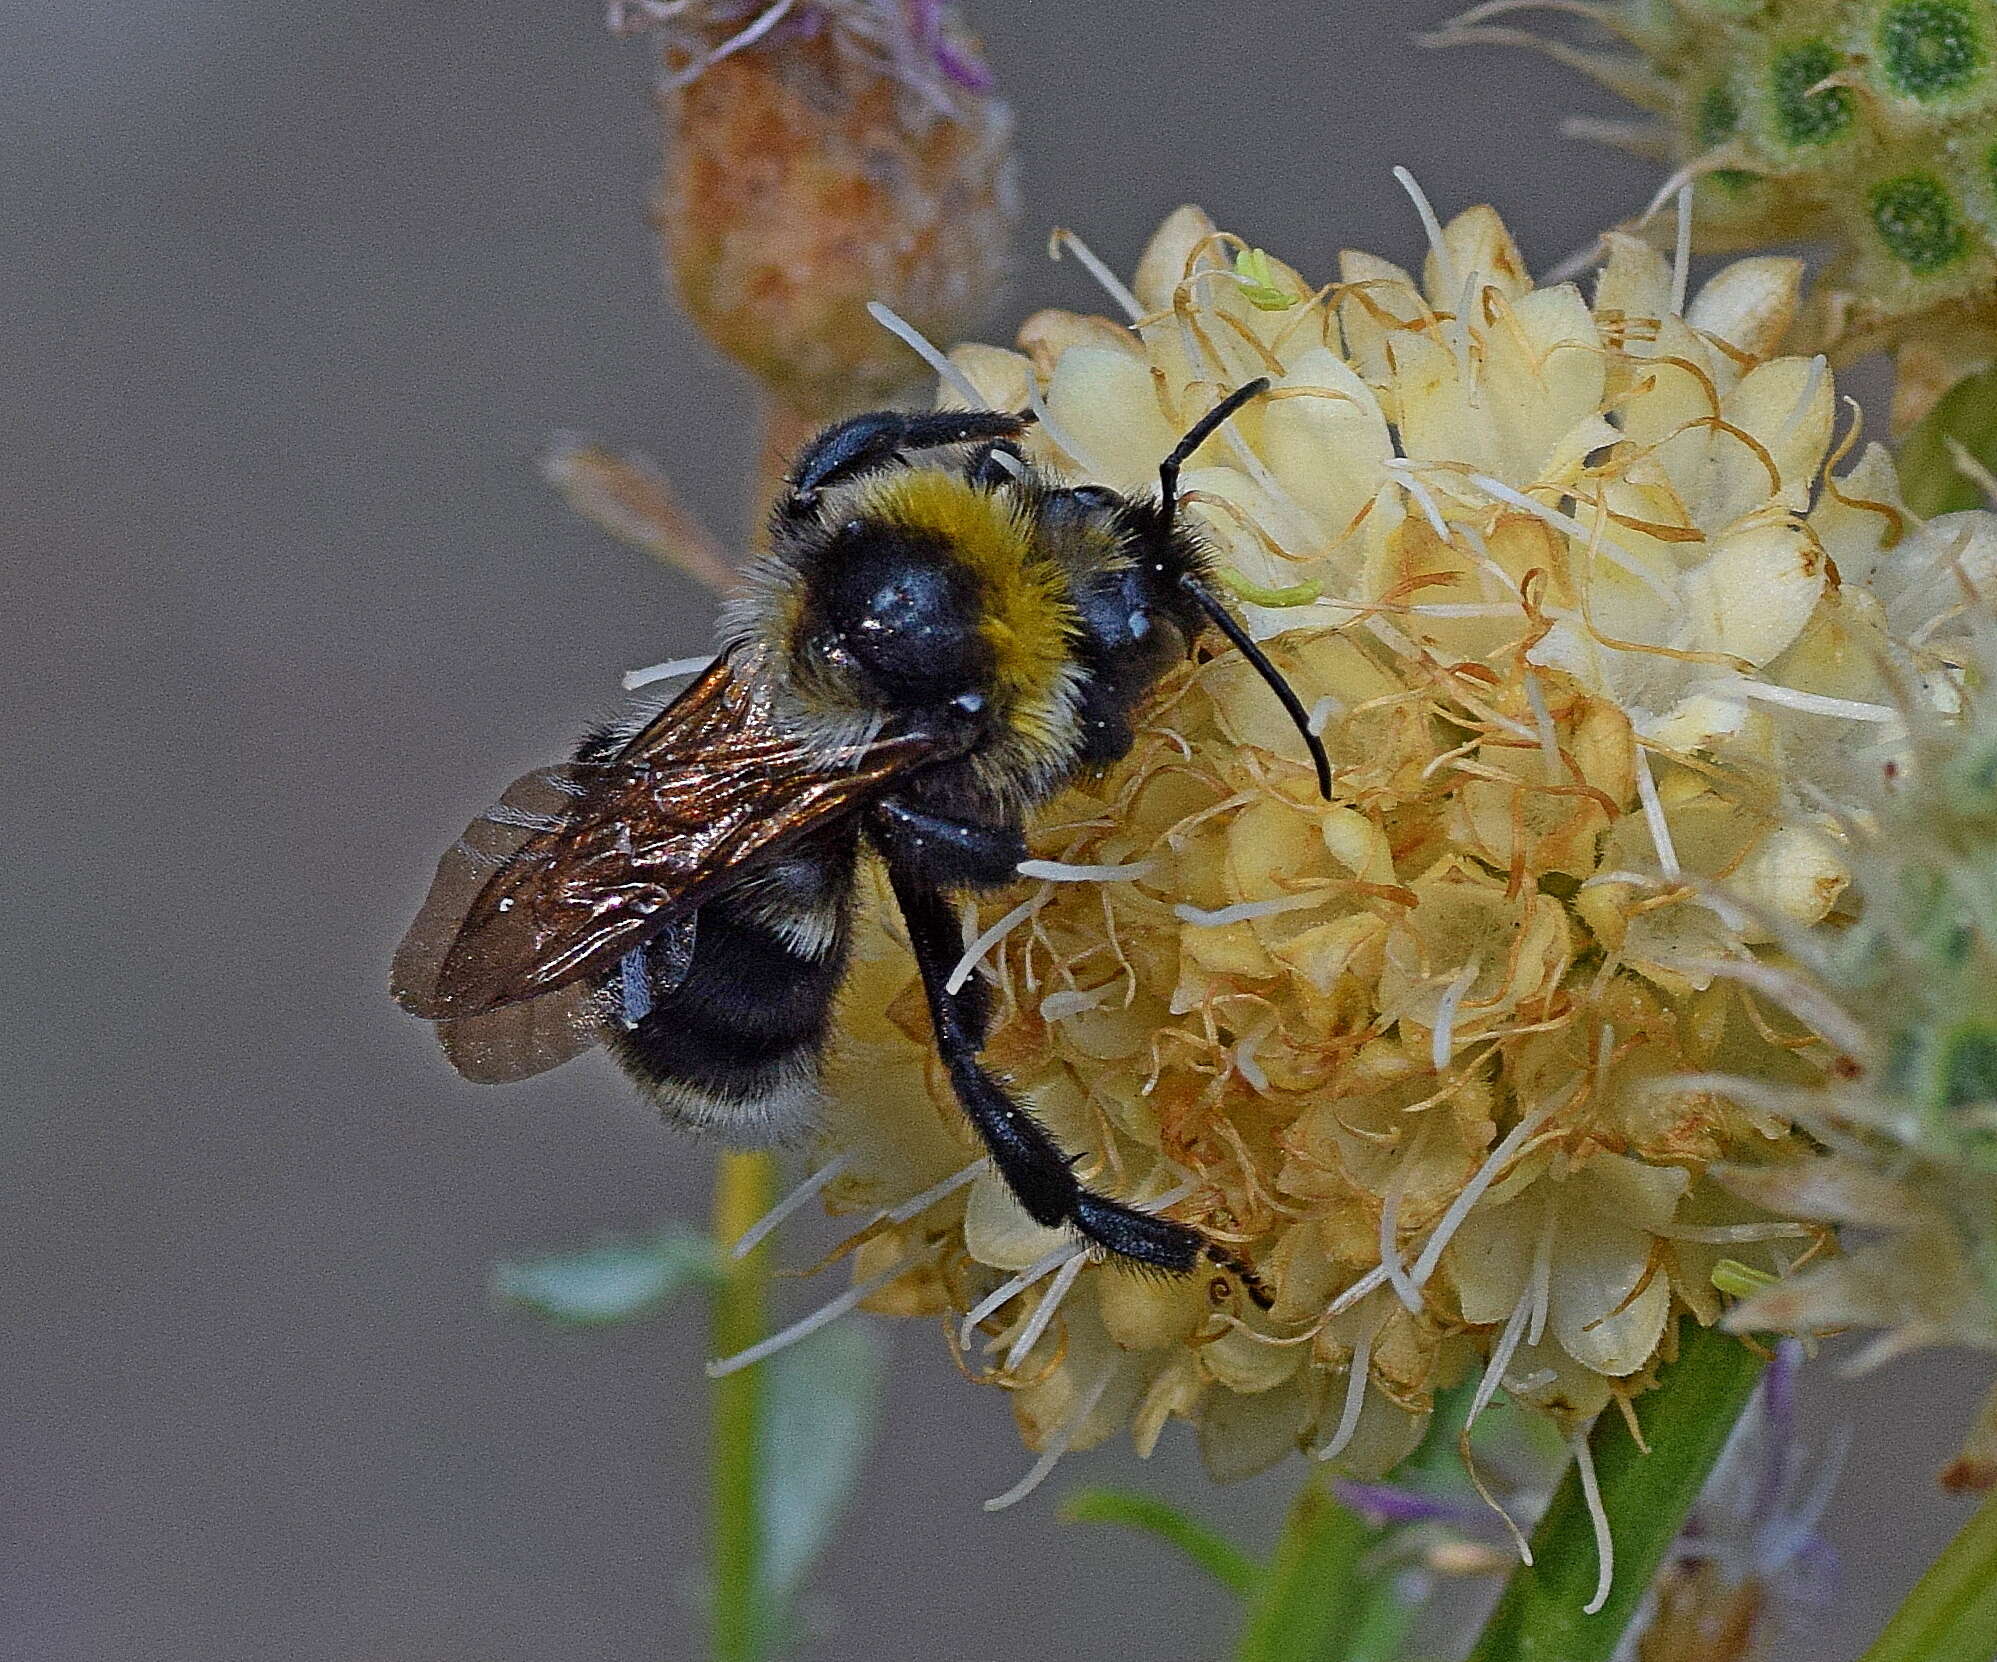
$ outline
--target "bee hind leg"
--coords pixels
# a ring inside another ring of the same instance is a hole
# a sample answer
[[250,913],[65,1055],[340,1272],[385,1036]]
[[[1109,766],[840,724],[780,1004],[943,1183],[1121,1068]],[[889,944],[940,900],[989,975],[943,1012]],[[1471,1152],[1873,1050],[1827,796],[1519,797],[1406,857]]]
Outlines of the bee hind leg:
[[1046,1130],[980,1063],[961,997],[944,989],[958,953],[956,915],[942,893],[889,860],[890,880],[904,918],[926,992],[939,1051],[958,1100],[985,1145],[1000,1178],[1030,1216],[1044,1227],[1070,1227],[1092,1246],[1129,1262],[1171,1275],[1190,1274],[1204,1258],[1238,1275],[1258,1304],[1268,1296],[1248,1266],[1195,1229],[1095,1193],[1076,1179],[1071,1161]]

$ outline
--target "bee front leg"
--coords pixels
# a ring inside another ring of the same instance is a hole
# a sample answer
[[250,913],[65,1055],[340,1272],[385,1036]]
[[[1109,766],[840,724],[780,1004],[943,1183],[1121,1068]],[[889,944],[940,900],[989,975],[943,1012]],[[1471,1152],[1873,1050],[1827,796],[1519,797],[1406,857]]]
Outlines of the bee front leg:
[[1000,1177],[1027,1213],[1044,1227],[1069,1227],[1095,1248],[1169,1274],[1191,1273],[1203,1258],[1239,1274],[1259,1303],[1268,1297],[1245,1265],[1194,1229],[1085,1189],[1073,1172],[1072,1161],[1025,1106],[1015,1100],[978,1059],[979,1039],[966,1023],[960,996],[946,991],[946,982],[960,953],[958,920],[946,897],[916,875],[897,866],[890,857],[889,874],[925,987],[938,1047],[958,1101],[983,1142]]
[[1032,414],[966,410],[918,413],[883,411],[858,415],[824,430],[800,452],[774,508],[779,520],[803,518],[816,510],[822,491],[899,463],[904,452],[930,450],[952,445],[1016,438],[1033,419]]

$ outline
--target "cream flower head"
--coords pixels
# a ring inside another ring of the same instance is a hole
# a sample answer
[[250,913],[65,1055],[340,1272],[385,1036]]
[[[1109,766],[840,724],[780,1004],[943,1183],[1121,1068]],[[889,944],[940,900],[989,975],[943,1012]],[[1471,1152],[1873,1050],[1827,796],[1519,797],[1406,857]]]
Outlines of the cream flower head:
[[935,1061],[905,950],[882,934],[862,941],[845,1006],[820,1183],[835,1211],[868,1210],[851,1298],[897,1313],[942,1314],[971,1371],[1008,1389],[1037,1467],[1125,1428],[1146,1453],[1171,1417],[1192,1420],[1215,1475],[1249,1473],[1300,1447],[1378,1473],[1415,1445],[1438,1386],[1473,1376],[1573,1428],[1645,1388],[1683,1318],[1717,1320],[1723,1257],[1780,1272],[1827,1237],[1721,1190],[1709,1165],[1783,1166],[1803,1153],[1785,1115],[1671,1080],[1689,1070],[1800,1082],[1817,1076],[1826,1047],[1766,990],[1770,941],[1824,920],[1845,887],[1838,807],[1884,770],[1904,731],[1885,678],[1920,674],[1866,583],[1910,525],[1883,450],[1852,451],[1824,360],[1778,355],[1799,298],[1795,261],[1743,260],[1687,296],[1684,274],[1637,240],[1614,238],[1595,288],[1535,287],[1497,214],[1475,207],[1443,228],[1421,201],[1431,249],[1420,278],[1372,255],[1346,253],[1338,281],[1319,288],[1186,207],[1158,231],[1128,288],[1102,273],[1126,320],[1042,311],[1013,350],[963,345],[944,364],[943,402],[1039,411],[1034,460],[1067,478],[1144,492],[1173,441],[1224,394],[1260,375],[1274,387],[1201,448],[1182,481],[1246,621],[1313,711],[1337,770],[1335,802],[1320,801],[1291,732],[1239,655],[1221,650],[1167,677],[1128,760],[1065,794],[1037,825],[1025,883],[984,906],[959,973],[992,975],[1002,998],[990,1051],[1094,1184],[1197,1224],[1260,1268],[1275,1306],[1255,1309],[1227,1279],[1149,1279],[1030,1222],[978,1158]]

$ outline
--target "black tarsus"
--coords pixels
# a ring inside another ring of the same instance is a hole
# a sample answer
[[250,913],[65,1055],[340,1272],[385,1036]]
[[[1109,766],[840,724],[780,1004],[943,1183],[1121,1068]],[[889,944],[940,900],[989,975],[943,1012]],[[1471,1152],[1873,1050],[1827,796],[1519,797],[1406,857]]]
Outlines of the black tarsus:
[[961,952],[959,923],[954,908],[941,892],[890,860],[889,879],[907,928],[929,1006],[938,1049],[958,1101],[982,1140],[1002,1181],[1030,1216],[1044,1227],[1071,1227],[1093,1246],[1146,1267],[1181,1276],[1194,1271],[1202,1257],[1237,1276],[1258,1306],[1268,1307],[1268,1289],[1245,1263],[1192,1227],[1150,1214],[1086,1189],[1074,1175],[1071,1161],[1041,1124],[982,1066],[977,1056],[980,1040],[946,982]]
[[[1329,802],[1332,796],[1332,769],[1321,740],[1311,729],[1309,716],[1291,687],[1217,595],[1192,571],[1181,577],[1179,586],[1245,658],[1280,700],[1306,744],[1315,768],[1320,795]],[[1179,470],[1209,437],[1242,407],[1271,388],[1269,379],[1263,376],[1241,386],[1215,406],[1192,427],[1160,464],[1159,474],[1163,515],[1168,529],[1176,520]]]
[[1328,756],[1318,735],[1311,729],[1309,715],[1291,687],[1227,607],[1194,573],[1182,576],[1179,586],[1252,666],[1273,691],[1302,736],[1315,767],[1319,792],[1327,802],[1332,799],[1332,772]]

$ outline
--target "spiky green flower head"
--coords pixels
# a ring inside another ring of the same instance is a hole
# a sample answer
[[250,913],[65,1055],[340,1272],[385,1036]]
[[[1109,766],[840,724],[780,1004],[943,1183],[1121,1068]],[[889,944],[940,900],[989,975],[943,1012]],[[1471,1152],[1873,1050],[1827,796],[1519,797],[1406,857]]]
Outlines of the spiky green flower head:
[[[1997,0],[1600,0],[1585,10],[1624,50],[1601,51],[1484,21],[1525,6],[1524,0],[1492,0],[1431,39],[1440,43],[1538,44],[1628,98],[1649,115],[1645,124],[1573,123],[1570,129],[1655,155],[1694,184],[1695,230],[1702,247],[1741,248],[1799,236],[1827,240],[1839,251],[1810,323],[1818,344],[1844,359],[1872,349],[1913,346],[1918,382],[1899,408],[1909,416],[1997,346]],[[1946,345],[1947,370],[1933,364],[1936,345]]]
[[1836,1016],[1849,1067],[1793,1107],[1829,1152],[1785,1173],[1734,1174],[1730,1185],[1768,1205],[1785,1195],[1805,1215],[1856,1229],[1848,1254],[1761,1293],[1735,1313],[1739,1325],[1801,1332],[1860,1324],[1885,1330],[1881,1354],[1932,1342],[1997,1347],[1997,983],[1997,516],[1975,510],[1932,519],[1902,546],[1874,583],[1891,619],[1922,613],[1939,672],[1900,693],[1908,734],[1905,754],[1871,808],[1846,828],[1854,922],[1834,952],[1802,960]]

